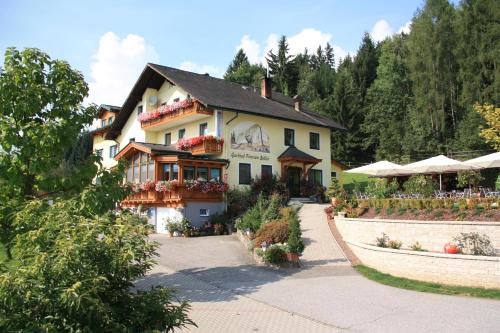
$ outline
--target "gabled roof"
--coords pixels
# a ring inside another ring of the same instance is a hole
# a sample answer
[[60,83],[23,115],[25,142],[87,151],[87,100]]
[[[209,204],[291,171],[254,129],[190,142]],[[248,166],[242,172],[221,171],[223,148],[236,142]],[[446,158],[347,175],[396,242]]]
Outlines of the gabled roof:
[[175,145],[169,145],[149,143],[130,141],[115,157],[115,159],[118,160],[123,157],[127,157],[131,151],[141,151],[150,155],[161,155],[159,156],[172,155],[182,157],[183,160],[202,160],[207,161],[228,163],[228,161],[224,159],[215,159],[203,156],[196,156],[192,155],[189,151],[178,150]]
[[312,162],[317,163],[321,162],[321,159],[319,159],[304,152],[300,150],[294,146],[290,146],[278,157],[278,161],[293,160],[299,161],[302,162]]
[[148,63],[137,81],[122,107],[122,111],[118,115],[111,130],[106,137],[115,140],[134,108],[141,99],[145,89],[149,87],[159,89],[165,80],[181,88],[207,107],[258,115],[335,129],[345,130],[345,128],[328,118],[320,115],[304,107],[302,111],[295,111],[293,99],[277,92],[273,91],[271,100],[260,96],[260,89],[246,86],[203,74],[199,74],[159,65]]
[[101,117],[103,113],[107,111],[110,112],[115,113],[115,114],[120,112],[122,107],[105,104],[101,104],[98,109],[99,110],[98,115],[98,117]]

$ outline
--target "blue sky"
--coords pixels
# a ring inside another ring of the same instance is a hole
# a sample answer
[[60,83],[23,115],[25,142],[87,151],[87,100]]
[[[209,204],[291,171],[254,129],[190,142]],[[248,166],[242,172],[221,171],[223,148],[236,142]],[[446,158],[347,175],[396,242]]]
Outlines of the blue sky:
[[273,47],[277,38],[283,34],[289,37],[292,51],[324,44],[328,41],[335,46],[337,56],[344,56],[348,52],[355,52],[359,45],[363,32],[371,32],[375,39],[379,39],[404,27],[421,4],[422,0],[388,1],[325,1],[215,1],[67,1],[39,1],[3,0],[0,5],[0,48],[2,55],[6,47],[38,47],[56,58],[67,60],[73,67],[82,71],[90,84],[92,101],[120,104],[146,62],[150,61],[200,72],[208,72],[219,77],[224,71],[234,55],[238,46],[243,46],[252,62],[260,62],[266,51]]

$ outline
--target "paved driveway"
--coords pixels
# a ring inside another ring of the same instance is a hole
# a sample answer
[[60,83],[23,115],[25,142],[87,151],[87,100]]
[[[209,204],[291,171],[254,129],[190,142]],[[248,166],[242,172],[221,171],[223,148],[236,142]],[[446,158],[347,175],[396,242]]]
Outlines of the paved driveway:
[[413,292],[382,285],[363,278],[350,267],[330,234],[321,206],[311,204],[303,207],[301,211],[303,235],[308,245],[303,257],[303,267],[277,270],[254,266],[246,252],[235,236],[226,236],[195,238],[178,238],[170,239],[158,234],[151,237],[161,243],[159,265],[147,278],[139,281],[139,285],[162,284],[177,288],[181,297],[191,300],[193,307],[191,315],[200,328],[192,331],[207,332],[225,331],[232,332],[333,332],[339,331],[358,332],[500,332],[500,301]]

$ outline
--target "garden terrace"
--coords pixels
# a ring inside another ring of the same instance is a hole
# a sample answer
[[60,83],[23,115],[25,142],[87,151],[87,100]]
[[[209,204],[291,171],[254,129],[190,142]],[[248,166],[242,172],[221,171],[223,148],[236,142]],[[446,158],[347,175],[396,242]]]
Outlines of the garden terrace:
[[126,164],[125,183],[130,186],[132,193],[121,203],[125,207],[143,205],[148,206],[183,207],[188,201],[219,202],[223,200],[223,195],[229,187],[223,180],[223,171],[226,164],[226,160],[217,160],[194,156],[188,152],[178,150],[174,147],[163,145],[131,142],[115,158],[125,160]]
[[159,107],[154,111],[142,113],[137,120],[141,122],[141,128],[145,130],[155,131],[159,131],[167,128],[202,119],[213,115],[213,110],[207,108],[202,104],[197,101],[186,100],[174,103],[170,105],[163,105]]

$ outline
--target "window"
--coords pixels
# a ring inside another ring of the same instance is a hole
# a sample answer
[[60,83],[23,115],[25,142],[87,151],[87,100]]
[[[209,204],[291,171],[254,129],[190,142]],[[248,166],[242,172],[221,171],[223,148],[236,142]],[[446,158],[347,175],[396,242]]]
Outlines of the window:
[[316,185],[322,185],[322,170],[311,169],[309,173],[309,180],[311,184]]
[[162,180],[167,181],[171,180],[170,176],[171,172],[171,164],[163,164],[163,171]]
[[145,153],[139,152],[134,155],[127,161],[126,178],[127,182],[135,182],[148,180],[155,180],[154,160],[151,159],[150,155]]
[[221,169],[219,168],[211,168],[210,171],[210,180],[219,181],[221,181]]
[[171,133],[166,133],[165,136],[164,141],[165,139],[165,145],[170,145],[171,143]]
[[251,164],[241,163],[239,165],[239,184],[246,185],[250,185],[251,181]]
[[106,119],[102,119],[101,122],[101,127],[107,126],[106,125]]
[[110,146],[109,149],[109,158],[114,158],[118,151],[118,145],[115,144],[115,145]]
[[143,107],[141,104],[139,107],[138,105],[137,114],[140,115],[143,111]]
[[203,123],[199,125],[199,136],[208,134],[208,127],[207,123]]
[[197,179],[202,180],[208,180],[208,168],[206,167],[198,167],[197,170]]
[[178,97],[174,99],[173,102],[176,103],[180,101],[180,98]]
[[95,152],[96,155],[102,158],[103,154],[103,149],[97,149]]
[[131,138],[130,137],[129,142],[135,142],[135,138]]
[[320,140],[319,133],[310,132],[309,134],[310,144],[310,149],[314,149],[319,150],[320,148]]
[[331,172],[331,178],[336,178],[337,176],[337,172]]
[[183,169],[183,179],[186,180],[194,180],[195,178],[195,168],[192,166],[184,166]]
[[200,218],[201,217],[208,217],[209,215],[209,209],[203,208],[202,207],[199,211]]
[[180,129],[178,132],[178,139],[183,139],[185,135],[186,130],[184,129]]
[[272,176],[272,166],[270,165],[261,165],[261,178],[271,178]]
[[108,117],[108,125],[111,125],[113,123],[114,117],[110,117],[109,119]]
[[284,142],[285,146],[293,146],[295,145],[294,140],[294,129],[285,128],[284,131]]

